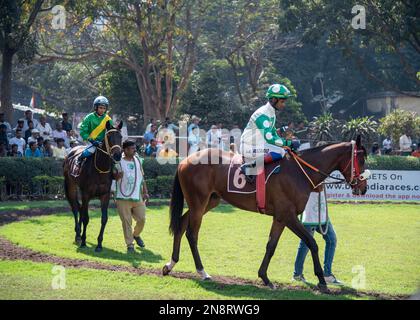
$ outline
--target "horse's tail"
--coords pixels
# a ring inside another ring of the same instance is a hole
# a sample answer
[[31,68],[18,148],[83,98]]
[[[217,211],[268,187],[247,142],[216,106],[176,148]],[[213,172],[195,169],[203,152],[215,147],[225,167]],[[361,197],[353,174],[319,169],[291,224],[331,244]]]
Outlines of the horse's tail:
[[177,233],[181,228],[181,223],[184,204],[184,197],[182,189],[179,181],[178,170],[175,175],[171,200],[170,207],[170,220],[169,233],[173,234]]

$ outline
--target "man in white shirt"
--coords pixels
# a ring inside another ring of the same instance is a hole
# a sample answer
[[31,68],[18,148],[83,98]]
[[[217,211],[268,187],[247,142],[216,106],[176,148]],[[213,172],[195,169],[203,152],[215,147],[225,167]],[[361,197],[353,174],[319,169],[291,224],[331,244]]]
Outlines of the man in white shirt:
[[[115,195],[118,211],[122,224],[123,231],[128,253],[135,252],[133,241],[135,240],[140,247],[145,247],[144,243],[140,236],[145,224],[145,214],[146,208],[145,203],[149,198],[147,187],[144,180],[144,173],[142,167],[142,162],[136,153],[136,146],[134,142],[130,140],[126,140],[123,144],[124,155],[119,164],[115,167],[114,174],[114,178],[116,181],[111,190],[115,190]],[[133,232],[132,225],[132,219],[136,220],[136,224]]]
[[9,142],[10,145],[16,144],[18,146],[18,150],[23,156],[24,152],[26,143],[23,137],[22,136],[22,130],[20,129],[16,129],[16,136],[10,139]]
[[38,122],[37,120],[33,118],[33,114],[31,110],[26,110],[25,113],[24,123],[23,132],[25,132],[29,127],[28,122],[30,119],[33,123],[33,126],[35,129],[38,124]]
[[62,129],[62,125],[59,121],[56,125],[56,129],[52,131],[52,136],[55,141],[58,141],[56,140],[62,138],[64,142],[68,139],[67,134],[67,132]]
[[399,143],[401,154],[401,155],[406,156],[411,154],[412,150],[411,145],[412,147],[412,140],[410,136],[406,134],[404,134],[400,137],[399,142]]
[[46,122],[46,117],[47,116],[44,115],[40,116],[40,121],[36,127],[35,125],[35,129],[39,130],[40,134],[40,136],[44,138],[44,140],[49,139],[50,139],[53,131],[49,123]]
[[391,137],[386,137],[383,141],[383,153],[386,154],[390,154],[392,150],[392,142],[390,138]]

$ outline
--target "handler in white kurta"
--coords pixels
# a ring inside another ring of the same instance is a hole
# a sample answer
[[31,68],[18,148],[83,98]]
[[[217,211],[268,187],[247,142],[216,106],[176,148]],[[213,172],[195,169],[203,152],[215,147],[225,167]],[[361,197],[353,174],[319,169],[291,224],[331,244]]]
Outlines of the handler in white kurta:
[[[127,247],[127,252],[131,253],[135,251],[133,243],[133,239],[141,247],[145,246],[143,241],[140,236],[145,224],[145,217],[146,207],[145,203],[149,198],[146,184],[144,180],[144,173],[142,167],[142,161],[136,153],[136,147],[133,141],[128,140],[123,143],[123,148],[124,154],[119,164],[114,167],[114,176],[115,180],[112,189],[115,194],[118,212],[121,219],[124,236]],[[133,232],[132,228],[132,218],[137,222]]]

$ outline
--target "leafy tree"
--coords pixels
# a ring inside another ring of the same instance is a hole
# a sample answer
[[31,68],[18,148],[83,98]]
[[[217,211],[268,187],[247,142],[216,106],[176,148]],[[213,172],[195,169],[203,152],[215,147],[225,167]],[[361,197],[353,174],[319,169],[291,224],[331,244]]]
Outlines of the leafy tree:
[[16,54],[21,62],[27,62],[31,61],[35,54],[37,47],[35,36],[36,32],[31,29],[42,7],[44,0],[34,0],[28,1],[9,0],[0,2],[0,50],[2,57],[2,75],[0,93],[1,110],[5,113],[7,119],[11,121],[13,110],[11,98],[12,86],[11,87],[13,64],[13,59]]
[[205,127],[209,127],[214,124],[222,123],[225,127],[229,128],[233,125],[238,125],[242,127],[246,124],[247,119],[245,119],[246,112],[241,108],[239,104],[232,103],[228,98],[215,75],[209,72],[203,72],[194,74],[188,88],[182,98],[180,107],[178,111],[178,117],[184,114],[197,115],[202,119],[201,124]]
[[357,135],[361,135],[364,141],[368,144],[375,140],[377,137],[377,129],[378,125],[376,121],[372,120],[373,117],[368,117],[364,117],[352,118],[345,123],[342,128],[342,133],[344,141],[356,140]]
[[[212,2],[204,25],[205,31],[202,36],[203,46],[206,53],[216,60],[225,60],[230,68],[230,72],[236,93],[242,105],[248,105],[259,95],[259,91],[267,78],[266,74],[270,72],[270,61],[267,53],[269,44],[273,42],[278,34],[278,25],[275,23],[279,9],[279,3],[275,0],[254,1],[250,0],[236,1],[217,0]],[[285,43],[279,40],[275,42],[279,46]]]
[[[201,30],[202,17],[205,11],[205,2],[197,2],[190,0],[176,0],[172,1],[158,0],[153,1],[111,0],[96,0],[88,2],[78,2],[73,11],[68,13],[77,28],[78,41],[74,43],[53,32],[47,33],[44,37],[43,44],[45,48],[43,59],[63,59],[74,62],[100,59],[119,63],[127,69],[135,73],[137,86],[141,96],[145,120],[152,118],[162,118],[175,110],[179,100],[179,95],[186,87],[196,62],[196,43]],[[81,41],[85,46],[78,45]]]
[[410,135],[413,137],[420,137],[420,117],[416,113],[407,111],[400,109],[395,109],[394,111],[379,120],[380,124],[378,130],[380,134],[391,137],[391,138],[394,143],[398,142],[401,135],[406,134]]
[[338,130],[340,123],[338,120],[333,117],[332,113],[327,112],[317,117],[313,118],[309,125],[310,138],[316,141],[337,141],[338,134]]
[[[305,0],[283,0],[282,4],[284,11],[284,17],[280,21],[281,29],[296,32],[301,32],[304,43],[315,43],[326,38],[327,43],[332,46],[341,49],[344,55],[353,60],[366,77],[377,82],[385,89],[398,91],[407,90],[417,90],[420,81],[417,77],[420,55],[420,23],[418,13],[418,0],[355,0],[338,2],[334,0],[309,1]],[[352,8],[356,5],[362,6],[366,11],[366,29],[355,29],[352,24],[353,15]],[[395,80],[395,73],[399,74],[403,73],[406,81],[402,83]],[[371,68],[371,60],[382,67],[378,68]]]

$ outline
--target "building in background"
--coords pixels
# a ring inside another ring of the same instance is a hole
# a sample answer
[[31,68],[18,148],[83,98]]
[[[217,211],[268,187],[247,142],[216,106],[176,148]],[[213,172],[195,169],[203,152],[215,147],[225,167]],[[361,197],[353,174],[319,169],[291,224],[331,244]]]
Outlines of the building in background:
[[368,114],[373,114],[381,117],[387,115],[395,109],[399,108],[408,111],[413,111],[420,115],[420,93],[408,92],[407,94],[392,92],[380,92],[367,96],[366,101],[366,106]]

